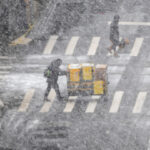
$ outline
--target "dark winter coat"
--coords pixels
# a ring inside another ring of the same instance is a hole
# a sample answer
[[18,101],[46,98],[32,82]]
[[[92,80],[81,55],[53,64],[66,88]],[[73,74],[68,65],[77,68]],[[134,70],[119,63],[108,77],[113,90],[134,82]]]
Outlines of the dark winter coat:
[[112,22],[110,26],[110,40],[114,43],[115,42],[119,42],[119,28],[117,23],[113,22]]

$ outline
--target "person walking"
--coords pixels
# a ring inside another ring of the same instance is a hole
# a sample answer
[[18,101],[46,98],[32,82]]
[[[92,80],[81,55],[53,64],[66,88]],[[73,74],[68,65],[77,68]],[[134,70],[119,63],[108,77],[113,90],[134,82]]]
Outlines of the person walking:
[[116,51],[116,47],[120,45],[119,36],[119,25],[118,27],[119,19],[120,19],[119,15],[115,15],[113,21],[110,26],[110,40],[112,43],[112,44],[108,49],[111,54],[113,49],[114,53],[115,54],[113,55],[118,56],[117,52]]
[[48,67],[44,72],[44,77],[48,78],[47,79],[47,81],[48,85],[44,96],[44,100],[48,101],[48,95],[52,87],[55,91],[58,99],[59,100],[63,99],[62,98],[60,94],[58,83],[57,83],[59,75],[66,75],[66,71],[62,71],[59,67],[61,66],[62,62],[62,60],[61,59],[57,59],[53,61],[52,61],[50,65]]

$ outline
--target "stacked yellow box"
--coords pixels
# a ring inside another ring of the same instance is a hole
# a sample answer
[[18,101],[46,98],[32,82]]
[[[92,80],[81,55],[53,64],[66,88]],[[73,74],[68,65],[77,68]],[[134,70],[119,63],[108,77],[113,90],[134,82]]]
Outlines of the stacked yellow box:
[[88,64],[82,64],[82,77],[84,81],[92,81],[93,79],[94,65],[95,64],[90,64],[86,63]]
[[69,70],[69,75],[70,77],[69,78],[71,82],[79,82],[80,81],[80,77],[81,65],[77,64],[72,64],[68,66]]
[[101,94],[105,94],[106,88],[106,82],[107,78],[106,80],[107,74],[106,75],[107,65],[97,65],[95,69],[94,76],[94,94],[100,95]]
[[68,93],[75,93],[75,95],[78,91],[79,93],[80,79],[81,69],[81,65],[79,64],[70,64],[68,67],[69,72],[68,83]]

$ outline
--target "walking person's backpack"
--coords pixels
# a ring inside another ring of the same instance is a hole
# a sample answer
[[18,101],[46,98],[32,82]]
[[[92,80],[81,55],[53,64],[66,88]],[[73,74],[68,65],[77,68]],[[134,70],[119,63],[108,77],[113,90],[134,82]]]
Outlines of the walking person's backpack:
[[49,78],[52,76],[52,72],[50,68],[47,68],[44,72],[44,77]]

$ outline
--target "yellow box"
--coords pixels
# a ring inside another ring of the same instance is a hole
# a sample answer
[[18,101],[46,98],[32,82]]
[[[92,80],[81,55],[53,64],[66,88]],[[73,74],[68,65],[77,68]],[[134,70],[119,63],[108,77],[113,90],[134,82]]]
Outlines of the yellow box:
[[93,75],[94,65],[92,64],[82,64],[82,72],[83,80],[88,81],[93,80]]
[[69,67],[69,73],[70,81],[73,82],[79,82],[80,81],[80,77],[81,65],[77,64],[73,64],[69,65],[68,69]]
[[104,94],[104,81],[100,80],[101,81],[94,81],[94,94]]

